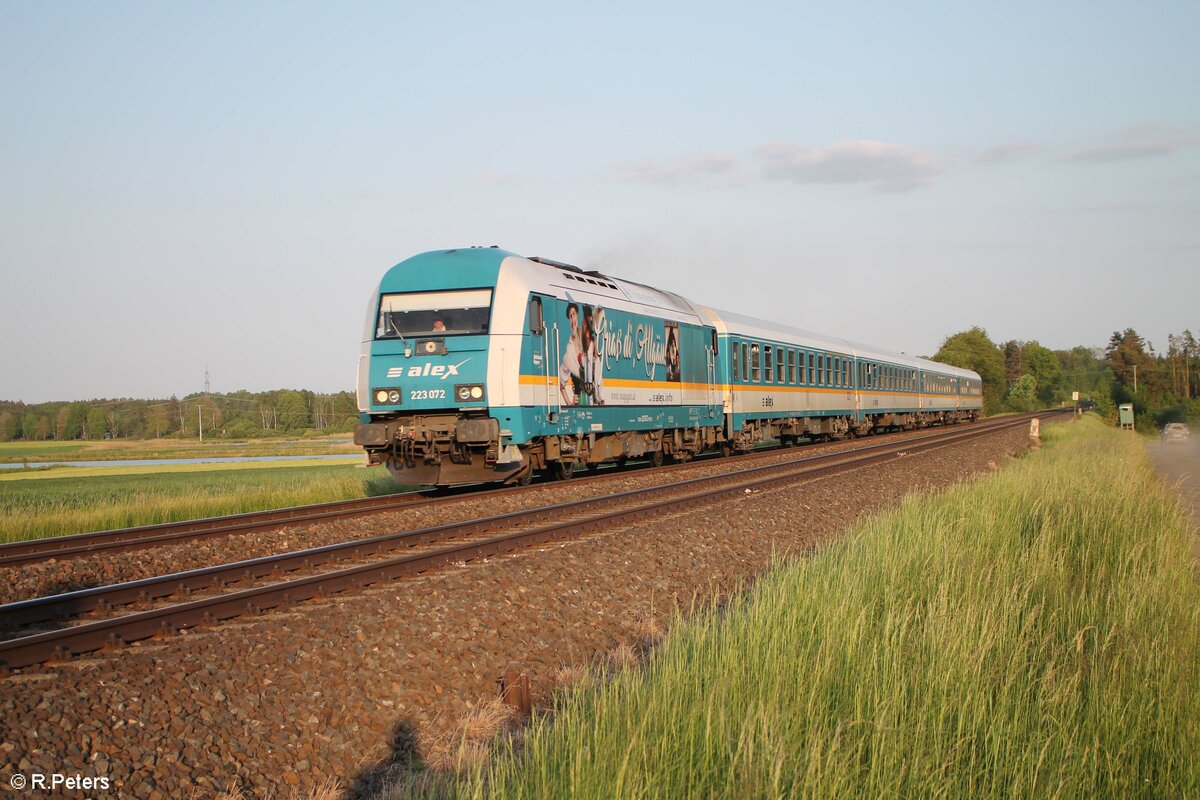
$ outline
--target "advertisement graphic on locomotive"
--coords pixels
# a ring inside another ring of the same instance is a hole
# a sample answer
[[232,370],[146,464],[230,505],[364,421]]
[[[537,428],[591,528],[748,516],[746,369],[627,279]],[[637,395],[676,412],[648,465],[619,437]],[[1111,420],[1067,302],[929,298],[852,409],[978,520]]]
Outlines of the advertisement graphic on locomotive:
[[401,483],[445,485],[480,481],[527,482],[536,471],[548,469],[562,479],[577,467],[639,457],[683,460],[706,450],[748,450],[767,441],[839,437],[896,427],[914,427],[976,418],[982,405],[976,373],[700,306],[672,293],[545,259],[529,259],[495,248],[468,248],[419,254],[388,270],[370,301],[358,370],[360,421],[354,436],[373,464],[385,464]]

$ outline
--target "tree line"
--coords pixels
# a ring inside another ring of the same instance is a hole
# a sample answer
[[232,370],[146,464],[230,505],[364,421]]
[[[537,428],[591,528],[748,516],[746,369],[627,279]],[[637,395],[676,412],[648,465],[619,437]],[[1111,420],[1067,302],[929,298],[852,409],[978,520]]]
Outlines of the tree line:
[[1034,341],[1013,340],[995,344],[982,327],[977,327],[948,336],[933,359],[979,372],[983,382],[985,410],[992,414],[1007,411],[1024,411],[1070,401],[1075,390],[1103,414],[1115,420],[1117,405],[1133,402],[1140,426],[1160,427],[1169,421],[1200,420],[1200,346],[1190,330],[1169,334],[1167,353],[1156,353],[1152,345],[1131,328],[1114,332],[1105,348],[1074,347],[1068,350],[1051,350]]
[[199,438],[201,430],[205,438],[243,439],[277,435],[295,435],[310,431],[325,433],[348,432],[358,420],[357,404],[353,392],[322,394],[306,390],[282,389],[262,392],[241,391],[225,394],[191,394],[181,398],[174,395],[167,399],[136,399],[126,398],[32,404],[0,400],[0,441],[27,440],[95,440],[100,439]]
[[[1074,391],[1114,420],[1118,404],[1132,402],[1139,416],[1138,425],[1159,427],[1169,421],[1200,420],[1200,344],[1190,331],[1168,335],[1168,352],[1160,354],[1132,328],[1113,333],[1106,348],[1075,347],[1068,350],[1052,350],[1035,341],[1012,340],[995,344],[982,327],[976,327],[948,336],[933,359],[979,372],[983,382],[985,409],[990,414],[1051,406],[1070,401]],[[239,439],[318,432],[349,432],[359,417],[353,392],[321,394],[305,390],[282,389],[263,392],[240,391],[226,394],[195,394],[165,399],[108,399],[30,404],[0,400],[0,441],[178,437],[198,438],[202,428],[205,437]]]

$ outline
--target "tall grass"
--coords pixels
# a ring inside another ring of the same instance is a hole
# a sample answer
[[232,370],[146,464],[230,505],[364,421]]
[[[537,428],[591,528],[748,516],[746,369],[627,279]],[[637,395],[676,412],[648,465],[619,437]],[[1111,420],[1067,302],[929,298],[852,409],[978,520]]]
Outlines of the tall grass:
[[1087,420],[1046,429],[1047,447],[989,478],[968,483],[935,498],[909,500],[896,512],[869,519],[844,541],[778,569],[726,608],[678,625],[642,670],[589,680],[530,726],[519,749],[510,746],[457,785],[463,796],[611,798],[872,797],[1200,797],[1200,588],[1192,562],[1186,517],[1149,471],[1140,440]]
[[171,473],[54,477],[0,482],[0,542],[143,525],[361,497],[365,495],[364,471],[347,465],[330,466],[207,469]]

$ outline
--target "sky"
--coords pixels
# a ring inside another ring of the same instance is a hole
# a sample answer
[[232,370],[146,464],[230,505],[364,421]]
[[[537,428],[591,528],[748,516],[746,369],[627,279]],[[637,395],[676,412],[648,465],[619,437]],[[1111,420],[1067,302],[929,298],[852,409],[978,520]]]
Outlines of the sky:
[[1104,346],[1114,331],[1132,327],[1163,351],[1169,332],[1200,331],[1200,9],[1195,2],[813,3],[308,3],[0,2],[0,399],[29,401],[181,395],[202,390],[207,367],[213,392],[286,388],[352,390],[366,301],[389,266],[426,250],[483,244],[564,261],[672,291],[704,304],[904,352],[932,355],[947,335],[980,324],[994,340],[1037,340],[1047,347]]

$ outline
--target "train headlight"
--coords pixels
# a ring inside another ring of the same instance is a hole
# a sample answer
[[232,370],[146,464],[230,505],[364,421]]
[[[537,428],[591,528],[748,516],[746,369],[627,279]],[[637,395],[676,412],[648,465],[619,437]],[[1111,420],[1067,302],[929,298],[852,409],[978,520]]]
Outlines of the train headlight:
[[400,405],[402,398],[402,393],[400,389],[377,388],[372,391],[372,396],[376,405]]
[[483,400],[485,396],[484,386],[481,384],[459,384],[454,387],[454,396],[458,402],[477,402]]

